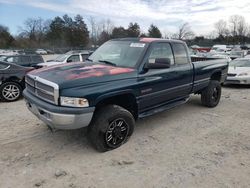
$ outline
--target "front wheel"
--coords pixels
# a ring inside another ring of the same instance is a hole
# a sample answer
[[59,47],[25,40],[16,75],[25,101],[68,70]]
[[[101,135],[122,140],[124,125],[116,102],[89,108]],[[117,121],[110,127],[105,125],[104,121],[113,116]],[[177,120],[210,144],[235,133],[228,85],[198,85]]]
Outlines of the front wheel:
[[1,100],[5,101],[6,102],[12,102],[17,100],[21,97],[22,93],[22,89],[20,85],[14,82],[7,82],[3,84],[0,87],[0,96]]
[[135,121],[133,116],[130,112],[123,108],[119,106],[115,105],[109,105],[107,106],[102,108],[96,112],[94,116],[90,126],[89,129],[88,138],[89,136],[90,141],[98,151],[103,152],[110,150],[115,149],[119,147],[127,141],[132,134],[133,133]]
[[201,101],[204,106],[211,107],[211,108],[217,106],[220,100],[221,96],[221,85],[219,81],[211,80],[207,88],[202,91],[201,96]]

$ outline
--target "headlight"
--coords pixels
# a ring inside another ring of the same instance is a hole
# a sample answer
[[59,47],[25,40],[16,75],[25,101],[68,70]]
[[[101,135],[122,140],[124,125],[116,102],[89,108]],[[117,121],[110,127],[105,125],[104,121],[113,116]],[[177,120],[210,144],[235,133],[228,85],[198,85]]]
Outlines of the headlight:
[[88,107],[89,105],[88,100],[84,98],[80,98],[64,97],[60,97],[60,101],[62,106],[77,107]]
[[238,76],[248,76],[250,74],[246,73],[242,73],[238,74]]

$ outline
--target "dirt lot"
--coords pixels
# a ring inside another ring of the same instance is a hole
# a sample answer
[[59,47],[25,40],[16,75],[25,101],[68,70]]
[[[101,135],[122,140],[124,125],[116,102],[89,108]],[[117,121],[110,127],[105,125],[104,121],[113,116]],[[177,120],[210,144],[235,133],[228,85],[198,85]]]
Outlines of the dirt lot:
[[211,109],[200,106],[200,96],[193,96],[187,104],[163,113],[138,121],[135,131],[128,143],[114,151],[103,153],[96,152],[89,144],[85,136],[85,130],[51,132],[27,110],[23,100],[13,103],[0,103],[0,188],[15,187],[22,188],[35,187],[143,187],[250,187],[250,87],[225,87],[221,102],[217,108]]

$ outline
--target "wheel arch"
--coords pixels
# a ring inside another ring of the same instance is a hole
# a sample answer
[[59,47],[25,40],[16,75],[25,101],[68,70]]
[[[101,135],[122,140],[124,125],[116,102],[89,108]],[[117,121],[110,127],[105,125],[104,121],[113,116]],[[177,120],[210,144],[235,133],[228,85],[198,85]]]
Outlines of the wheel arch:
[[108,93],[97,98],[95,105],[97,110],[106,105],[114,104],[122,107],[129,111],[134,117],[136,120],[138,117],[138,107],[136,97],[132,90],[125,90],[127,91],[122,91],[118,92]]
[[211,80],[215,80],[221,82],[222,75],[222,71],[220,70],[216,70],[211,74],[210,79]]
[[9,82],[13,82],[20,85],[22,88],[23,90],[24,88],[25,83],[24,85],[25,81],[23,77],[23,79],[21,79],[16,76],[12,76],[7,78],[1,81],[4,83]]

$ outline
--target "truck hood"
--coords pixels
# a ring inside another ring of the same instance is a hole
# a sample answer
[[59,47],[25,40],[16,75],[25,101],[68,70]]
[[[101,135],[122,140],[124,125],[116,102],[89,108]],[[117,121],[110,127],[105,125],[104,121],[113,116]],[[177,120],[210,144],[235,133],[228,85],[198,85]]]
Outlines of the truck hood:
[[37,76],[55,83],[58,84],[60,89],[70,88],[75,87],[88,85],[95,84],[117,80],[132,78],[137,76],[136,70],[131,68],[116,67],[108,65],[100,64],[89,63],[85,63],[79,62],[81,63],[75,63],[65,64],[54,66],[38,69],[33,71],[28,74],[30,75]]

